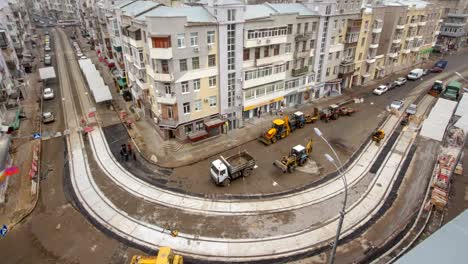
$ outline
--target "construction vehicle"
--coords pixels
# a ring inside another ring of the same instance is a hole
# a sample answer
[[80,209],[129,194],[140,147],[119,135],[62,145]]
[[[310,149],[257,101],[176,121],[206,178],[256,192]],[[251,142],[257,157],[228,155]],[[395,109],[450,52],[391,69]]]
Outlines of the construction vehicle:
[[277,119],[273,120],[273,124],[271,128],[264,134],[259,138],[259,142],[260,141],[266,145],[269,145],[278,141],[276,140],[282,139],[286,137],[291,133],[291,129],[288,116],[285,116],[284,119]]
[[451,81],[446,87],[442,95],[443,98],[455,101],[458,101],[462,89],[462,85],[460,82],[456,81]]
[[357,111],[353,108],[349,107],[340,107],[338,111],[339,115],[342,116],[350,116],[356,112]]
[[308,123],[313,123],[319,119],[319,112],[318,108],[314,108],[314,112],[311,114],[305,114],[304,119],[305,117],[305,122]]
[[333,104],[328,107],[320,111],[320,120],[322,120],[326,122],[329,122],[329,120],[334,120],[338,119],[339,115],[339,106],[335,104]]
[[133,257],[130,264],[183,264],[183,257],[174,253],[172,249],[169,247],[160,247],[159,251],[157,256],[142,256],[138,255],[134,256]]
[[372,135],[372,141],[374,141],[378,143],[380,143],[380,142],[383,138],[384,140],[385,134],[384,130],[380,129],[376,130]]
[[294,172],[295,168],[299,166],[303,166],[306,162],[309,156],[312,151],[312,147],[313,143],[312,138],[305,147],[301,145],[298,145],[292,148],[288,156],[284,156],[281,160],[274,160],[273,165],[277,167],[283,171],[283,173],[289,172],[290,173]]
[[215,184],[219,185],[228,186],[232,180],[234,180],[240,177],[246,177],[250,175],[256,164],[256,160],[249,154],[245,150],[233,155],[226,158],[222,156],[218,159],[212,162],[210,170],[211,177],[215,183]]
[[432,96],[436,97],[440,95],[440,94],[443,90],[443,82],[439,80],[436,80],[432,86],[428,93],[429,94]]
[[291,131],[291,132],[298,128],[303,128],[305,125],[305,117],[303,112],[298,111],[293,114],[292,118],[289,119],[289,124]]

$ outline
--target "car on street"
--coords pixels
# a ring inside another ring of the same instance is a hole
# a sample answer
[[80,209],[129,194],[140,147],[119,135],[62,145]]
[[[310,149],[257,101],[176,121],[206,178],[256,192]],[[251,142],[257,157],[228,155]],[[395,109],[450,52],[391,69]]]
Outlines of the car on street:
[[410,104],[410,106],[406,109],[406,113],[410,115],[415,115],[417,110],[417,105],[415,104]]
[[44,61],[44,65],[46,66],[50,66],[52,63],[51,57],[49,56],[45,56]]
[[51,50],[51,49],[48,45],[44,47],[44,49],[46,52],[50,52]]
[[381,95],[387,92],[388,90],[387,86],[383,85],[381,85],[379,86],[373,90],[373,93],[377,95]]
[[391,90],[397,86],[398,85],[394,82],[390,82],[385,85],[386,86],[388,90]]
[[77,54],[77,57],[82,57],[84,55],[80,52],[77,52],[76,56]]
[[86,59],[88,58],[84,55],[79,58],[82,60]]
[[55,118],[53,112],[43,112],[42,117],[42,122],[45,124],[50,123],[55,121]]
[[54,97],[54,93],[52,89],[50,88],[45,88],[43,92],[43,99],[46,100],[53,99]]
[[404,101],[402,100],[394,100],[390,105],[390,109],[400,110],[403,106],[404,105]]
[[430,69],[423,69],[423,76],[425,76],[429,74],[430,73]]
[[406,78],[402,77],[399,78],[393,82],[398,86],[401,86],[405,84],[406,84],[407,80]]
[[413,69],[407,76],[407,79],[410,80],[417,80],[423,76],[423,72],[424,70],[420,68],[415,68],[417,69]]

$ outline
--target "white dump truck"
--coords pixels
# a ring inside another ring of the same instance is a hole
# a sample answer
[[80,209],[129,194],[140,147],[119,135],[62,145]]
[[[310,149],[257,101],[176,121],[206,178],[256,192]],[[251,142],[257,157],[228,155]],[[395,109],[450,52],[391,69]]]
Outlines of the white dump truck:
[[234,155],[225,158],[221,155],[219,159],[212,161],[210,171],[211,177],[215,183],[215,184],[219,185],[228,186],[232,180],[241,177],[246,177],[250,175],[256,164],[256,160],[249,154],[245,150]]

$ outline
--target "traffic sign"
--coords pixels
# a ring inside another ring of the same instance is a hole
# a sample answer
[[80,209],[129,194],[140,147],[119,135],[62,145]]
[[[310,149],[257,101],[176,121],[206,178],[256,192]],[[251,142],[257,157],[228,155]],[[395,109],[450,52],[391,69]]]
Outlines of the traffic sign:
[[41,133],[34,133],[33,135],[33,139],[40,139],[41,137]]
[[4,226],[0,229],[0,235],[2,238],[5,237],[8,231],[8,227],[6,225],[2,225]]

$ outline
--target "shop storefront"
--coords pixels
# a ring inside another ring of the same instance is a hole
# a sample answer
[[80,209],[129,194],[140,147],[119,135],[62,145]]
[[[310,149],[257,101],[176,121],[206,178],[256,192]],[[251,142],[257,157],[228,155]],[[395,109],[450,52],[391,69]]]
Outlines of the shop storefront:
[[246,119],[248,119],[259,116],[265,113],[275,113],[280,110],[283,105],[283,101],[286,97],[279,97],[269,101],[245,107],[244,106],[243,117]]

